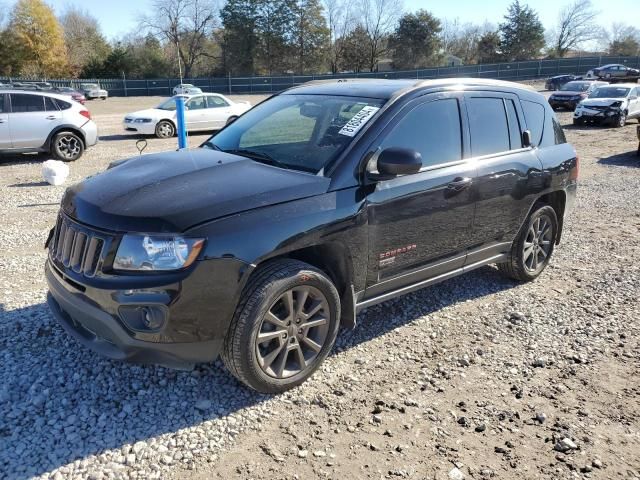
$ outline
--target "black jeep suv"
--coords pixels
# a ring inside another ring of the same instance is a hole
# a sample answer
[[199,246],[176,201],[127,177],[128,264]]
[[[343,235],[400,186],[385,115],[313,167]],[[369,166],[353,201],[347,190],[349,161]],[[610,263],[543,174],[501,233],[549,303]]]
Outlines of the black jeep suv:
[[220,354],[229,370],[248,386],[263,392],[279,392],[304,382],[318,367],[332,349],[340,325],[353,327],[358,310],[492,263],[510,277],[522,281],[534,280],[544,269],[561,237],[564,219],[575,198],[578,161],[544,96],[515,83],[472,79],[422,81],[336,81],[307,84],[276,95],[247,112],[196,149],[142,156],[115,164],[106,171],[68,188],[48,244],[49,255],[46,267],[50,308],[61,324],[77,341],[110,358],[183,367],[196,362],[210,362]]

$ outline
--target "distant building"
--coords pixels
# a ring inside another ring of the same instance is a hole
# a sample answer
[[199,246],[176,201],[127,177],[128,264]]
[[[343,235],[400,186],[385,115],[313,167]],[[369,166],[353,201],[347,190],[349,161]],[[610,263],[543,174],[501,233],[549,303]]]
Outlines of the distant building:
[[444,55],[444,59],[443,61],[445,66],[452,67],[460,66],[464,65],[462,59],[454,55],[448,53]]

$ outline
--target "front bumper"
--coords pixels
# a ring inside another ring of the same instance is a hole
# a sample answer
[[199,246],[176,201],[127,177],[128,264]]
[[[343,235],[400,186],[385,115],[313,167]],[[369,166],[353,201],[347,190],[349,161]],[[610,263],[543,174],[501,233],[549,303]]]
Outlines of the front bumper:
[[590,122],[600,124],[614,123],[618,117],[622,112],[621,108],[617,107],[609,107],[609,108],[600,110],[584,109],[585,108],[575,110],[573,119],[585,122]]
[[123,121],[123,127],[125,131],[130,132],[136,133],[144,135],[155,135],[156,122],[141,123],[129,122]]
[[[47,260],[45,272],[49,290],[47,301],[54,316],[64,329],[81,344],[99,354],[112,359],[140,363],[151,363],[179,369],[187,368],[193,364],[213,361],[217,356],[222,346],[224,332],[215,338],[193,342],[181,342],[147,341],[136,338],[136,333],[125,327],[117,314],[113,313],[113,303],[122,292],[92,288],[81,285],[73,281],[67,281],[61,272]],[[102,299],[109,307],[103,307],[96,299]],[[130,298],[136,304],[143,299]],[[161,334],[153,338],[164,341]],[[169,312],[171,305],[166,305]]]
[[549,103],[552,108],[565,108],[571,110],[575,110],[580,100],[567,100],[549,99]]

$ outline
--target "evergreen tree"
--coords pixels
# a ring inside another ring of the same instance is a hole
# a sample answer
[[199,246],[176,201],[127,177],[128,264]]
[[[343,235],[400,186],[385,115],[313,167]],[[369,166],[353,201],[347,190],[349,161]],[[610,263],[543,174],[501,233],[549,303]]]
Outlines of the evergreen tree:
[[295,20],[294,12],[295,6],[295,0],[261,0],[256,24],[258,43],[256,57],[260,73],[272,74],[283,73],[291,67],[291,60],[289,56],[291,48],[290,44]]
[[358,25],[346,36],[338,40],[344,44],[342,49],[344,53],[341,59],[340,70],[358,73],[369,69],[369,52],[370,38],[365,29],[362,25]]
[[505,22],[500,24],[499,28],[501,36],[501,50],[506,61],[512,61],[526,60],[538,57],[541,50],[545,45],[544,28],[538,17],[537,13],[527,5],[521,4],[519,0],[514,0],[509,7],[507,15],[505,15]]
[[499,33],[495,31],[490,31],[481,36],[478,42],[477,49],[477,59],[478,63],[494,63],[498,62],[503,58],[500,51],[501,41]]
[[297,0],[294,9],[294,22],[292,35],[293,39],[293,51],[296,62],[296,71],[300,74],[311,73],[315,73],[321,70],[325,63],[328,45],[330,40],[329,35],[329,30],[323,12],[323,8],[319,0]]
[[420,10],[415,13],[406,14],[402,17],[396,30],[390,37],[390,46],[393,52],[393,66],[398,69],[408,69],[421,68],[438,64],[440,57],[441,41],[439,35],[441,28],[441,22],[426,10]]
[[220,13],[224,30],[222,34],[223,61],[225,70],[234,75],[255,74],[255,60],[258,48],[259,39],[257,33],[258,14],[261,0],[228,0]]

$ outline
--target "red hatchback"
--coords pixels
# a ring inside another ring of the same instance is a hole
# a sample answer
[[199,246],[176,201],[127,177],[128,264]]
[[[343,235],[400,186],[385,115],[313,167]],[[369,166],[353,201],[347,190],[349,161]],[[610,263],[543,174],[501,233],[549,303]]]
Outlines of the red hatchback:
[[84,105],[86,101],[84,94],[70,87],[57,87],[53,89],[54,92],[62,95],[69,96],[75,101],[79,103]]

